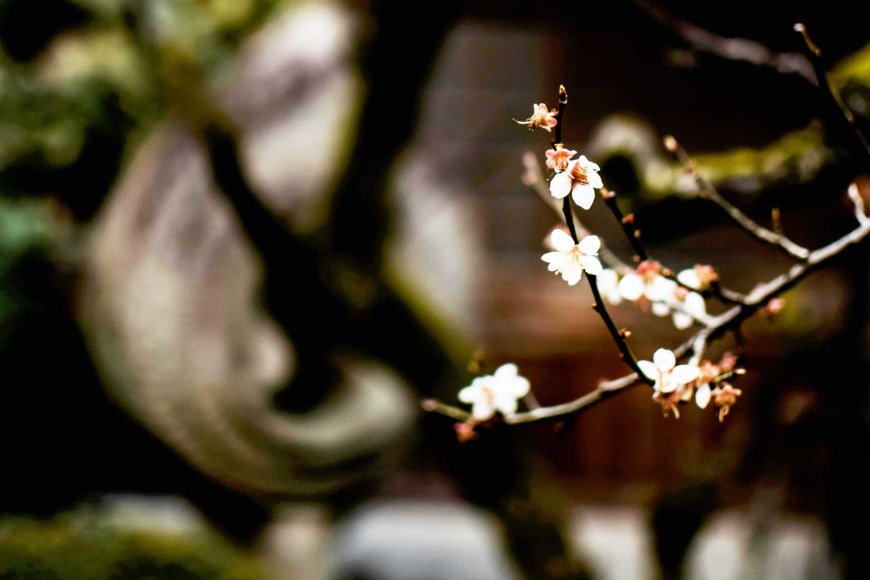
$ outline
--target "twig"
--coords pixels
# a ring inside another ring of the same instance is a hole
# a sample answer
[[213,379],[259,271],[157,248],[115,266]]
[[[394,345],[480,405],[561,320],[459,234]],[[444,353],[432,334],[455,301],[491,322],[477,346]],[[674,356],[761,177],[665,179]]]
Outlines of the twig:
[[[652,259],[642,242],[640,232],[636,225],[633,214],[624,216],[615,199],[615,193],[602,187],[602,196],[607,206],[620,225],[627,239],[631,245],[638,261],[644,261]],[[709,291],[701,291],[687,286],[669,271],[662,271],[662,275],[686,290],[699,293],[705,298],[713,296],[725,304],[741,304],[745,296],[737,292],[721,286],[718,281],[712,284]],[[698,322],[705,322],[693,316]]]
[[742,304],[745,300],[745,296],[741,293],[722,286],[718,280],[715,280],[710,283],[710,288],[709,293],[725,304]]
[[557,112],[555,117],[557,122],[554,128],[554,138],[550,145],[555,149],[557,144],[562,143],[562,129],[564,112],[566,108],[568,100],[568,95],[564,86],[560,85],[559,87]]
[[651,386],[654,382],[642,373],[632,352],[626,341],[628,335],[627,331],[622,331],[617,328],[608,311],[600,294],[597,284],[597,278],[593,275],[587,275],[589,286],[595,301],[593,308],[601,317],[611,336],[615,342],[620,352],[620,358],[640,377]]
[[821,58],[821,50],[812,40],[805,25],[797,22],[794,26],[795,31],[801,34],[810,55],[810,59],[817,81],[818,86],[823,92],[826,98],[840,114],[836,116],[846,121],[854,135],[860,143],[866,160],[870,158],[870,143],[856,123],[854,115],[842,100],[836,90],[830,85],[825,68]]
[[562,212],[564,220],[569,230],[571,236],[575,244],[579,244],[579,239],[574,220],[574,216],[570,200],[570,196],[566,196],[562,202]]
[[615,193],[602,187],[601,193],[605,203],[620,225],[628,241],[631,245],[635,253],[636,261],[640,262],[650,259],[640,237],[640,231],[636,226],[633,213],[625,216],[618,206]]
[[795,243],[785,236],[765,228],[750,218],[739,209],[724,198],[709,181],[698,172],[696,166],[687,153],[672,136],[667,136],[664,141],[667,150],[685,167],[686,171],[694,177],[701,197],[710,200],[721,208],[741,227],[757,239],[783,252],[787,255],[797,260],[806,260],[810,252],[805,248]]
[[813,65],[801,54],[788,52],[780,53],[772,51],[760,43],[745,38],[725,38],[682,19],[658,5],[647,0],[635,0],[635,5],[668,29],[674,32],[696,50],[707,52],[728,60],[747,62],[759,66],[771,68],[782,74],[797,74],[809,82],[814,83]]
[[472,416],[471,414],[464,410],[441,402],[434,399],[423,399],[420,404],[423,411],[439,414],[449,417],[462,422],[469,420]]

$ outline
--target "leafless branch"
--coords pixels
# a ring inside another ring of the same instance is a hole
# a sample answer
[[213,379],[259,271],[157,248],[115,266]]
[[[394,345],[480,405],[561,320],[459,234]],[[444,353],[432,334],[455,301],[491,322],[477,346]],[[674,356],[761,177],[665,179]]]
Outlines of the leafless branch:
[[701,197],[710,200],[724,210],[733,221],[757,239],[783,252],[787,255],[797,260],[806,260],[809,254],[809,250],[797,244],[785,236],[762,226],[750,218],[727,200],[718,192],[713,184],[697,171],[695,164],[673,136],[666,136],[665,141],[666,149],[684,166],[686,171],[694,177]]
[[801,34],[810,55],[810,61],[819,87],[834,109],[840,113],[839,119],[844,120],[849,126],[862,147],[865,159],[870,158],[870,143],[856,123],[854,115],[842,100],[837,92],[829,83],[826,70],[821,57],[823,51],[813,42],[805,25],[797,22],[794,27],[795,31]]
[[706,52],[728,60],[746,62],[754,65],[773,69],[782,74],[796,74],[815,85],[816,79],[812,65],[808,59],[799,53],[783,52],[775,52],[755,41],[742,38],[725,38],[683,19],[655,3],[648,0],[635,0],[635,5],[662,25],[676,34],[696,50]]

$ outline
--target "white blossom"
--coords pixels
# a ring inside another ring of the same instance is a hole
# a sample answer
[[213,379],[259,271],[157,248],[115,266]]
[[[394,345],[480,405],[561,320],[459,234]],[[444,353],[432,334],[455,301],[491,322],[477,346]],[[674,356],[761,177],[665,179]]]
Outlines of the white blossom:
[[695,401],[698,407],[705,409],[708,405],[711,399],[712,393],[709,383],[705,383],[697,388],[695,394]]
[[686,287],[696,290],[702,289],[702,284],[697,272],[694,268],[689,269],[684,269],[677,274],[677,278],[680,283]]
[[554,229],[550,236],[550,242],[554,250],[543,255],[542,260],[548,263],[548,269],[558,274],[571,286],[576,285],[581,279],[583,271],[596,276],[602,273],[603,268],[597,256],[601,243],[599,238],[594,235],[588,235],[576,245],[573,240],[566,232],[560,229]]
[[588,160],[585,156],[581,155],[578,159],[570,161],[565,170],[556,174],[550,181],[550,191],[552,196],[558,199],[563,199],[570,193],[575,203],[583,209],[589,209],[594,201],[595,189],[603,188],[603,183],[598,173],[600,169],[598,165]]
[[657,276],[644,286],[643,294],[651,303],[650,309],[654,315],[662,317],[671,316],[675,327],[681,330],[691,327],[695,320],[700,320],[706,317],[706,304],[702,296],[696,292],[685,291],[681,293],[678,284],[662,276]]
[[638,273],[630,272],[621,279],[618,286],[619,294],[625,299],[631,301],[636,301],[644,295],[645,285],[643,278]]
[[530,390],[530,383],[526,378],[518,374],[518,367],[512,363],[508,363],[501,366],[491,375],[485,375],[474,379],[470,385],[459,391],[458,397],[461,402],[472,405],[472,416],[479,421],[484,421],[493,417],[497,411],[507,417],[516,413],[519,399],[528,394]]
[[653,361],[642,360],[638,361],[638,365],[642,372],[651,380],[655,381],[654,387],[657,393],[671,393],[686,384],[696,380],[700,373],[699,367],[692,365],[676,365],[676,358],[673,352],[667,349],[661,348],[653,354]]
[[622,302],[623,298],[619,290],[619,277],[615,270],[609,268],[604,270],[597,276],[597,283],[598,289],[603,298],[609,303],[613,305],[618,305]]

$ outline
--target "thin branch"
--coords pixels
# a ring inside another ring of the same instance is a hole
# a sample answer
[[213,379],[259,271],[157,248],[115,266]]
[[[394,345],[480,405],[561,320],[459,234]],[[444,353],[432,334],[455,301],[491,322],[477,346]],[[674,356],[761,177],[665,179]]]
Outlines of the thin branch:
[[709,292],[711,296],[715,297],[722,302],[726,304],[742,304],[745,300],[745,296],[741,293],[722,286],[718,280],[715,280],[710,283],[710,288]]
[[721,208],[741,227],[757,239],[783,252],[787,255],[797,260],[806,260],[809,254],[809,250],[795,243],[785,236],[768,229],[762,226],[750,218],[739,209],[724,198],[709,181],[698,172],[694,163],[687,153],[672,136],[666,136],[665,141],[666,149],[683,165],[688,173],[693,176],[698,187],[700,196],[713,202]]
[[801,34],[809,54],[811,63],[816,77],[818,86],[823,92],[826,98],[840,114],[839,118],[844,119],[849,126],[862,147],[865,159],[870,158],[870,143],[857,124],[854,115],[840,97],[838,93],[829,83],[826,70],[821,58],[822,51],[812,40],[805,25],[797,22],[794,26],[795,31]]
[[625,216],[618,206],[615,193],[602,187],[601,193],[606,205],[622,228],[627,239],[635,252],[636,260],[639,262],[648,260],[649,256],[641,240],[640,231],[636,226],[633,213]]
[[420,404],[423,411],[439,414],[446,416],[461,422],[466,422],[473,416],[465,410],[446,404],[434,399],[423,399]]
[[562,206],[562,212],[564,220],[569,230],[571,236],[575,244],[579,244],[579,240],[574,219],[574,215],[570,201],[570,196],[568,196],[563,199]]
[[758,66],[771,68],[782,74],[797,74],[814,85],[815,80],[812,64],[802,54],[787,52],[781,53],[772,51],[758,42],[742,38],[725,38],[685,20],[668,11],[657,4],[646,0],[635,0],[635,5],[668,29],[674,32],[694,49],[712,54],[728,60],[745,62]]
[[620,352],[620,357],[638,376],[643,377],[644,381],[651,385],[653,381],[643,375],[632,352],[626,341],[629,332],[617,328],[606,307],[598,289],[596,276],[592,275],[587,275],[589,286],[595,301],[593,308],[599,315],[602,319],[608,331],[615,342]]
[[561,404],[547,407],[543,407],[523,413],[519,413],[505,419],[505,423],[509,425],[516,425],[561,420],[578,414],[592,407],[613,397],[626,390],[639,384],[639,379],[637,373],[632,373],[629,379],[616,382],[606,388],[604,382],[596,389],[574,400]]
[[551,144],[554,149],[557,143],[562,143],[562,129],[564,112],[566,108],[568,100],[568,95],[564,85],[559,85],[558,102],[558,107],[556,117],[557,124],[554,128],[554,139]]

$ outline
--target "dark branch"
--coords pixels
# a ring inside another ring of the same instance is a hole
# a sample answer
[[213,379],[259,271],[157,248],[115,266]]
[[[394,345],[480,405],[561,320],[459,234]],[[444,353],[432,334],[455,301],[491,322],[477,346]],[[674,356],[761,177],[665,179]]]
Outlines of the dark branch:
[[[865,161],[863,169],[867,170],[867,163],[870,159],[870,143],[857,124],[853,113],[842,100],[837,92],[829,83],[826,69],[821,57],[822,51],[811,39],[805,25],[799,23],[794,26],[795,31],[801,34],[810,57],[812,65],[819,89],[822,91],[832,113],[831,117],[836,122],[841,124],[845,121],[852,136],[848,143],[855,145],[851,148],[861,153]],[[858,143],[854,143],[857,138]]]
[[620,352],[620,358],[640,377],[646,382],[652,386],[653,382],[643,375],[634,356],[625,340],[628,334],[626,331],[619,331],[607,310],[598,288],[596,276],[587,275],[589,285],[595,300],[595,304],[593,308],[599,315],[602,319],[607,329],[617,346]]
[[602,187],[601,193],[605,203],[620,225],[628,241],[631,245],[635,253],[637,262],[649,260],[648,254],[641,240],[640,231],[636,226],[633,213],[625,217],[617,204],[615,193]]
[[635,5],[666,28],[674,32],[694,49],[712,54],[728,60],[746,62],[754,65],[773,69],[782,74],[797,74],[810,83],[814,83],[813,67],[805,57],[798,53],[780,53],[772,51],[760,43],[745,38],[725,38],[685,20],[670,12],[653,2],[646,0],[635,0]]
[[554,129],[554,139],[551,144],[554,149],[557,143],[562,143],[562,129],[564,112],[568,101],[568,95],[564,85],[559,85],[558,102],[558,106],[556,116],[557,123]]

